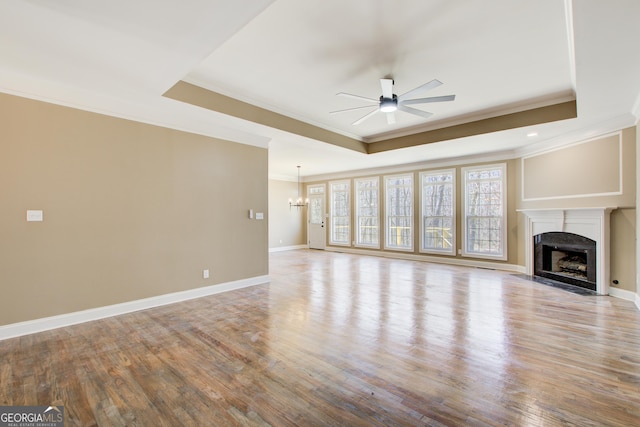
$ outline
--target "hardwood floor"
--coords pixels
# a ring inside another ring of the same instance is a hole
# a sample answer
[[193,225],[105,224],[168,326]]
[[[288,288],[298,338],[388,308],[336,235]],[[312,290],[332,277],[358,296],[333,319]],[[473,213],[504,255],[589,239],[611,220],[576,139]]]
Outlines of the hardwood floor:
[[382,426],[405,425],[454,426],[640,426],[640,314],[631,302],[609,297],[577,295],[498,271],[317,251],[302,250],[271,254],[271,283],[181,303],[0,342],[0,405],[65,405],[66,426],[325,426]]

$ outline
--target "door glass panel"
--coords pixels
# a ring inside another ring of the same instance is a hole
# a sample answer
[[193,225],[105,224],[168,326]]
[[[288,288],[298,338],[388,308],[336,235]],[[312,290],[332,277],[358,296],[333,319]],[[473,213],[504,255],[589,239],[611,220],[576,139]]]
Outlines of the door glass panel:
[[322,197],[311,197],[310,202],[309,208],[310,222],[312,224],[322,224],[323,220],[322,203]]

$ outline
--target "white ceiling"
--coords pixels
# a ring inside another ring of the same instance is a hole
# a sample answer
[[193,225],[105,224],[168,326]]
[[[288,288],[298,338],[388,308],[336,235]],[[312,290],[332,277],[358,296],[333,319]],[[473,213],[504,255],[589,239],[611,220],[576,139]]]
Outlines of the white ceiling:
[[[11,0],[0,3],[0,91],[268,148],[271,177],[295,177],[297,164],[305,176],[447,159],[519,153],[574,141],[633,125],[638,120],[640,85],[640,2],[633,0],[539,0],[534,2],[451,0],[257,0],[240,2],[232,0],[113,0],[106,2],[79,0]],[[162,97],[163,93],[180,80],[367,142],[413,133],[576,97],[579,117],[574,119],[369,155],[363,154]],[[397,95],[436,78],[445,83],[423,96],[456,94],[456,101],[415,106],[434,113],[428,120],[397,111],[395,125],[389,125],[382,112],[356,127],[350,124],[369,110],[330,115],[330,111],[365,105],[356,100],[335,95],[342,91],[374,99],[380,96],[379,78],[393,77]],[[526,137],[534,129],[539,136]]]

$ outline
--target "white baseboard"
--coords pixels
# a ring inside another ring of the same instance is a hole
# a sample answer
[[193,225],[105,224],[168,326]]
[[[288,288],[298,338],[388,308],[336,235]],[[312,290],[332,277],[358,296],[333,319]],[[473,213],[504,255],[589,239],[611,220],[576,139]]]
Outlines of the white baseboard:
[[202,297],[266,283],[271,279],[266,275],[204,287],[146,298],[123,303],[75,312],[0,326],[0,340],[21,336],[82,323],[161,306]]
[[280,247],[269,248],[269,253],[275,252],[279,252],[292,250],[307,249],[309,245],[298,245],[294,246],[290,246]]
[[639,294],[635,294],[635,304],[638,309],[639,311],[640,309],[640,296]]
[[609,289],[609,295],[615,297],[629,301],[633,302],[635,301],[637,306],[638,297],[634,292],[621,289],[610,286]]
[[500,263],[488,261],[481,261],[451,257],[440,257],[420,254],[396,252],[380,251],[342,247],[327,246],[325,250],[333,252],[339,252],[399,259],[439,263],[460,266],[501,270],[515,272],[523,274],[526,273],[526,267],[512,264]]

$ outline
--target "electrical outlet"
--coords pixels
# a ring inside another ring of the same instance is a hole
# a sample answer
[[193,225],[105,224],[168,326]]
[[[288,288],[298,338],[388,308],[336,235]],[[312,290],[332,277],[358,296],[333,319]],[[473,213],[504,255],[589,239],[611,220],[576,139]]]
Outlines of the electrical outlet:
[[209,277],[209,271],[210,270],[206,269],[204,270],[203,271],[203,279],[208,279]]

